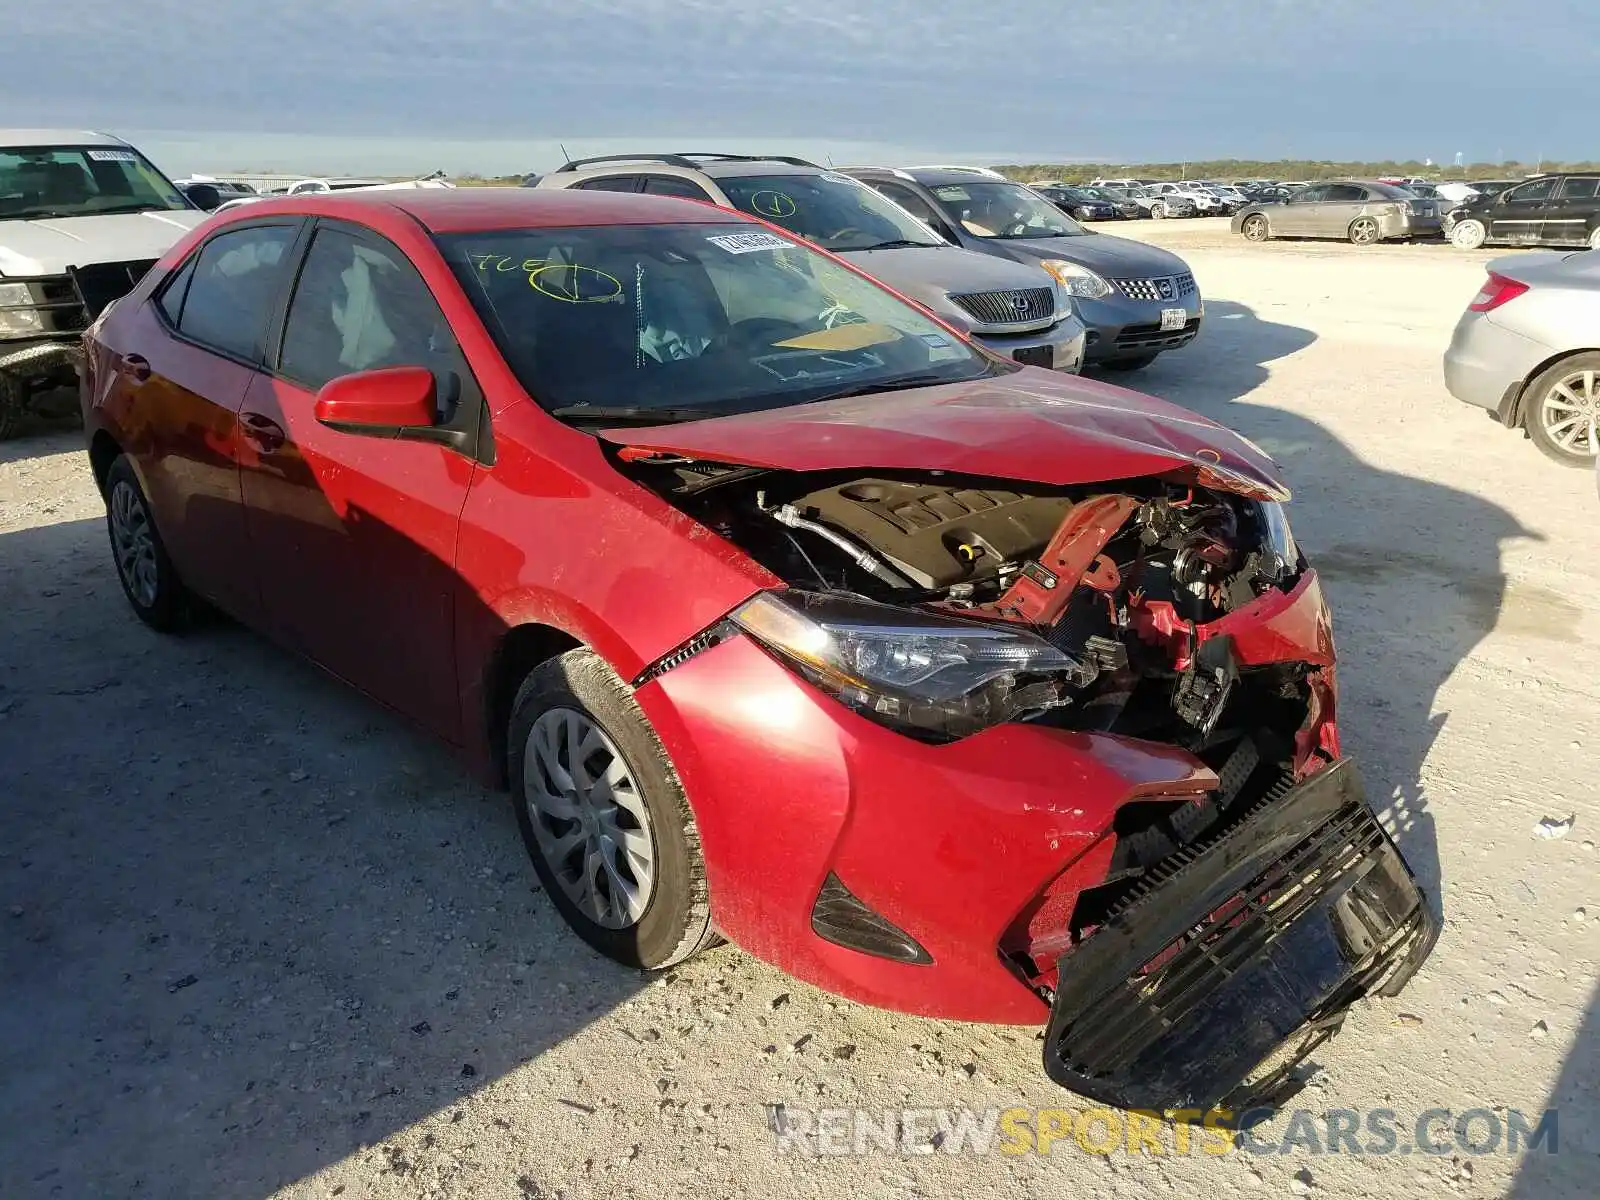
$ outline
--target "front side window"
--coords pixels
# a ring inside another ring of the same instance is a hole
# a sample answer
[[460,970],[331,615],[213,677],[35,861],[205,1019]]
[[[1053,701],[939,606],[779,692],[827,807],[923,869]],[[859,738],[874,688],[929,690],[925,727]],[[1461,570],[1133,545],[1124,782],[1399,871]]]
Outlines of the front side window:
[[454,368],[454,343],[445,320],[422,280],[398,253],[334,228],[319,229],[308,253],[290,305],[281,350],[280,371],[315,390],[340,375],[394,366],[423,366],[439,370]]
[[43,219],[193,208],[177,188],[138,152],[126,146],[45,146],[0,148],[0,219]]
[[1023,239],[1084,235],[1086,230],[1036,193],[1017,184],[1006,182],[964,182],[929,186],[929,190],[946,214],[975,237],[1000,239]]
[[183,335],[206,345],[254,362],[261,356],[268,320],[286,280],[290,254],[299,227],[292,225],[272,225],[233,230],[214,237],[200,251],[182,305],[178,328]]
[[1504,201],[1509,204],[1534,203],[1549,199],[1553,194],[1556,181],[1552,179],[1541,179],[1514,188],[1504,193]]
[[659,420],[787,406],[845,394],[966,380],[1009,369],[982,356],[939,324],[870,281],[816,252],[751,223],[638,225],[494,231],[440,236],[441,249],[522,385],[539,404],[567,421],[636,415]]
[[940,240],[871,188],[847,176],[825,173],[812,175],[753,176],[719,179],[718,183],[734,208],[757,216],[834,252],[908,245],[941,245]]

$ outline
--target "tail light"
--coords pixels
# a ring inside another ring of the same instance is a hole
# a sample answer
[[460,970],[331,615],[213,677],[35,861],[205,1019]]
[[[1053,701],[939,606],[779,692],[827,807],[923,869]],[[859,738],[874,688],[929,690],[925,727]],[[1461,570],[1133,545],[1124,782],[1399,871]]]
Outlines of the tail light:
[[1490,272],[1484,285],[1469,306],[1470,311],[1484,313],[1494,310],[1529,290],[1529,285],[1492,272]]

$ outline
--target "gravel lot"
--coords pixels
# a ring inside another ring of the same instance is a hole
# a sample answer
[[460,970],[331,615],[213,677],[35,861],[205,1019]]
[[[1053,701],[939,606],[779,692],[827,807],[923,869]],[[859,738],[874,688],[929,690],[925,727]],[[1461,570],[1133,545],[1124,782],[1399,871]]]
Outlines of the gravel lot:
[[[1401,998],[1363,1007],[1324,1050],[1307,1107],[1395,1108],[1404,1124],[1427,1108],[1559,1108],[1559,1156],[1090,1156],[1066,1141],[1051,1155],[778,1156],[763,1105],[854,1107],[1076,1105],[1042,1077],[1034,1031],[925,1022],[836,1001],[724,946],[654,981],[609,965],[569,936],[534,883],[505,798],[475,788],[449,757],[340,685],[225,622],[173,641],[140,627],[119,594],[79,437],[59,422],[0,448],[0,1082],[0,1196],[606,1197],[683,1195],[1056,1197],[1231,1193],[1404,1197],[1513,1195],[1544,1200],[1593,1195],[1600,1148],[1600,911],[1594,845],[1600,826],[1589,763],[1600,743],[1600,557],[1593,476],[1561,468],[1443,392],[1438,358],[1489,257],[1447,247],[1238,243],[1220,221],[1141,224],[1133,233],[1185,252],[1209,301],[1201,340],[1128,381],[1239,428],[1280,460],[1295,490],[1294,529],[1329,583],[1339,641],[1345,741],[1446,919],[1439,949]],[[1572,817],[1564,838],[1534,837],[1540,819]]]

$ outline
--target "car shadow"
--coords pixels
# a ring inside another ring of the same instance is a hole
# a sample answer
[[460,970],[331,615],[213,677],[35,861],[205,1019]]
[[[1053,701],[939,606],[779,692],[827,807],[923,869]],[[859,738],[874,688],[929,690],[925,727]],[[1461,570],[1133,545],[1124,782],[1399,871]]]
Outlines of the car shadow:
[[[112,569],[102,520],[75,520],[0,535],[0,603],[9,633],[0,643],[0,905],[0,1193],[11,1195],[263,1196],[450,1106],[571,1036],[639,991],[647,978],[600,958],[569,932],[539,889],[505,796],[482,789],[446,750],[342,684],[221,617],[180,638],[155,635],[131,616]],[[549,1099],[596,1107],[581,1080],[544,1077]],[[404,1175],[403,1159],[380,1172]]]
[[1449,715],[1434,709],[1438,691],[1490,630],[1507,624],[1524,633],[1564,629],[1576,614],[1568,602],[1539,588],[1509,586],[1501,561],[1502,548],[1511,540],[1535,536],[1495,503],[1465,491],[1373,466],[1312,418],[1278,407],[1244,402],[1267,377],[1274,362],[1313,346],[1317,336],[1310,330],[1261,318],[1248,305],[1208,298],[1206,327],[1194,344],[1122,379],[1137,388],[1199,411],[1252,439],[1279,463],[1295,497],[1290,509],[1294,532],[1327,586],[1338,650],[1343,751],[1358,761],[1371,799],[1442,917],[1443,913],[1437,833],[1428,801],[1427,758]]
[[60,435],[81,430],[82,422],[76,390],[56,389],[37,398],[21,416],[13,436],[0,442],[0,465],[41,454],[41,445],[54,442]]
[[[1545,1105],[1545,1111],[1553,1112],[1557,1141],[1529,1151],[1522,1160],[1507,1195],[1509,1200],[1563,1200],[1594,1196],[1596,1173],[1600,1165],[1600,1094],[1595,1083],[1600,1080],[1600,986],[1596,986],[1573,1045]],[[1529,1125],[1538,1121],[1539,1113],[1526,1113]]]

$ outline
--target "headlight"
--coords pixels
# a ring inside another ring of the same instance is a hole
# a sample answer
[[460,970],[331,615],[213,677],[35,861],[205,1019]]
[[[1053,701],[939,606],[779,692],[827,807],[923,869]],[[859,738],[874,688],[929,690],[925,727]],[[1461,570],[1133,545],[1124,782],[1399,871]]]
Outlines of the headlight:
[[0,283],[0,336],[19,336],[43,331],[42,317],[29,285],[21,283]]
[[1286,571],[1291,572],[1297,570],[1300,560],[1300,553],[1290,528],[1284,504],[1272,501],[1260,501],[1260,509],[1265,537],[1266,549],[1281,560]]
[[957,738],[1021,715],[1064,704],[1063,684],[1082,678],[1085,667],[1025,629],[975,623],[914,612],[851,597],[790,591],[756,595],[731,616],[740,628],[791,664],[802,676],[867,717],[909,733],[941,739]]
[[1070,295],[1083,299],[1098,299],[1110,294],[1112,289],[1105,279],[1085,267],[1063,260],[1045,260],[1040,265],[1061,283]]

